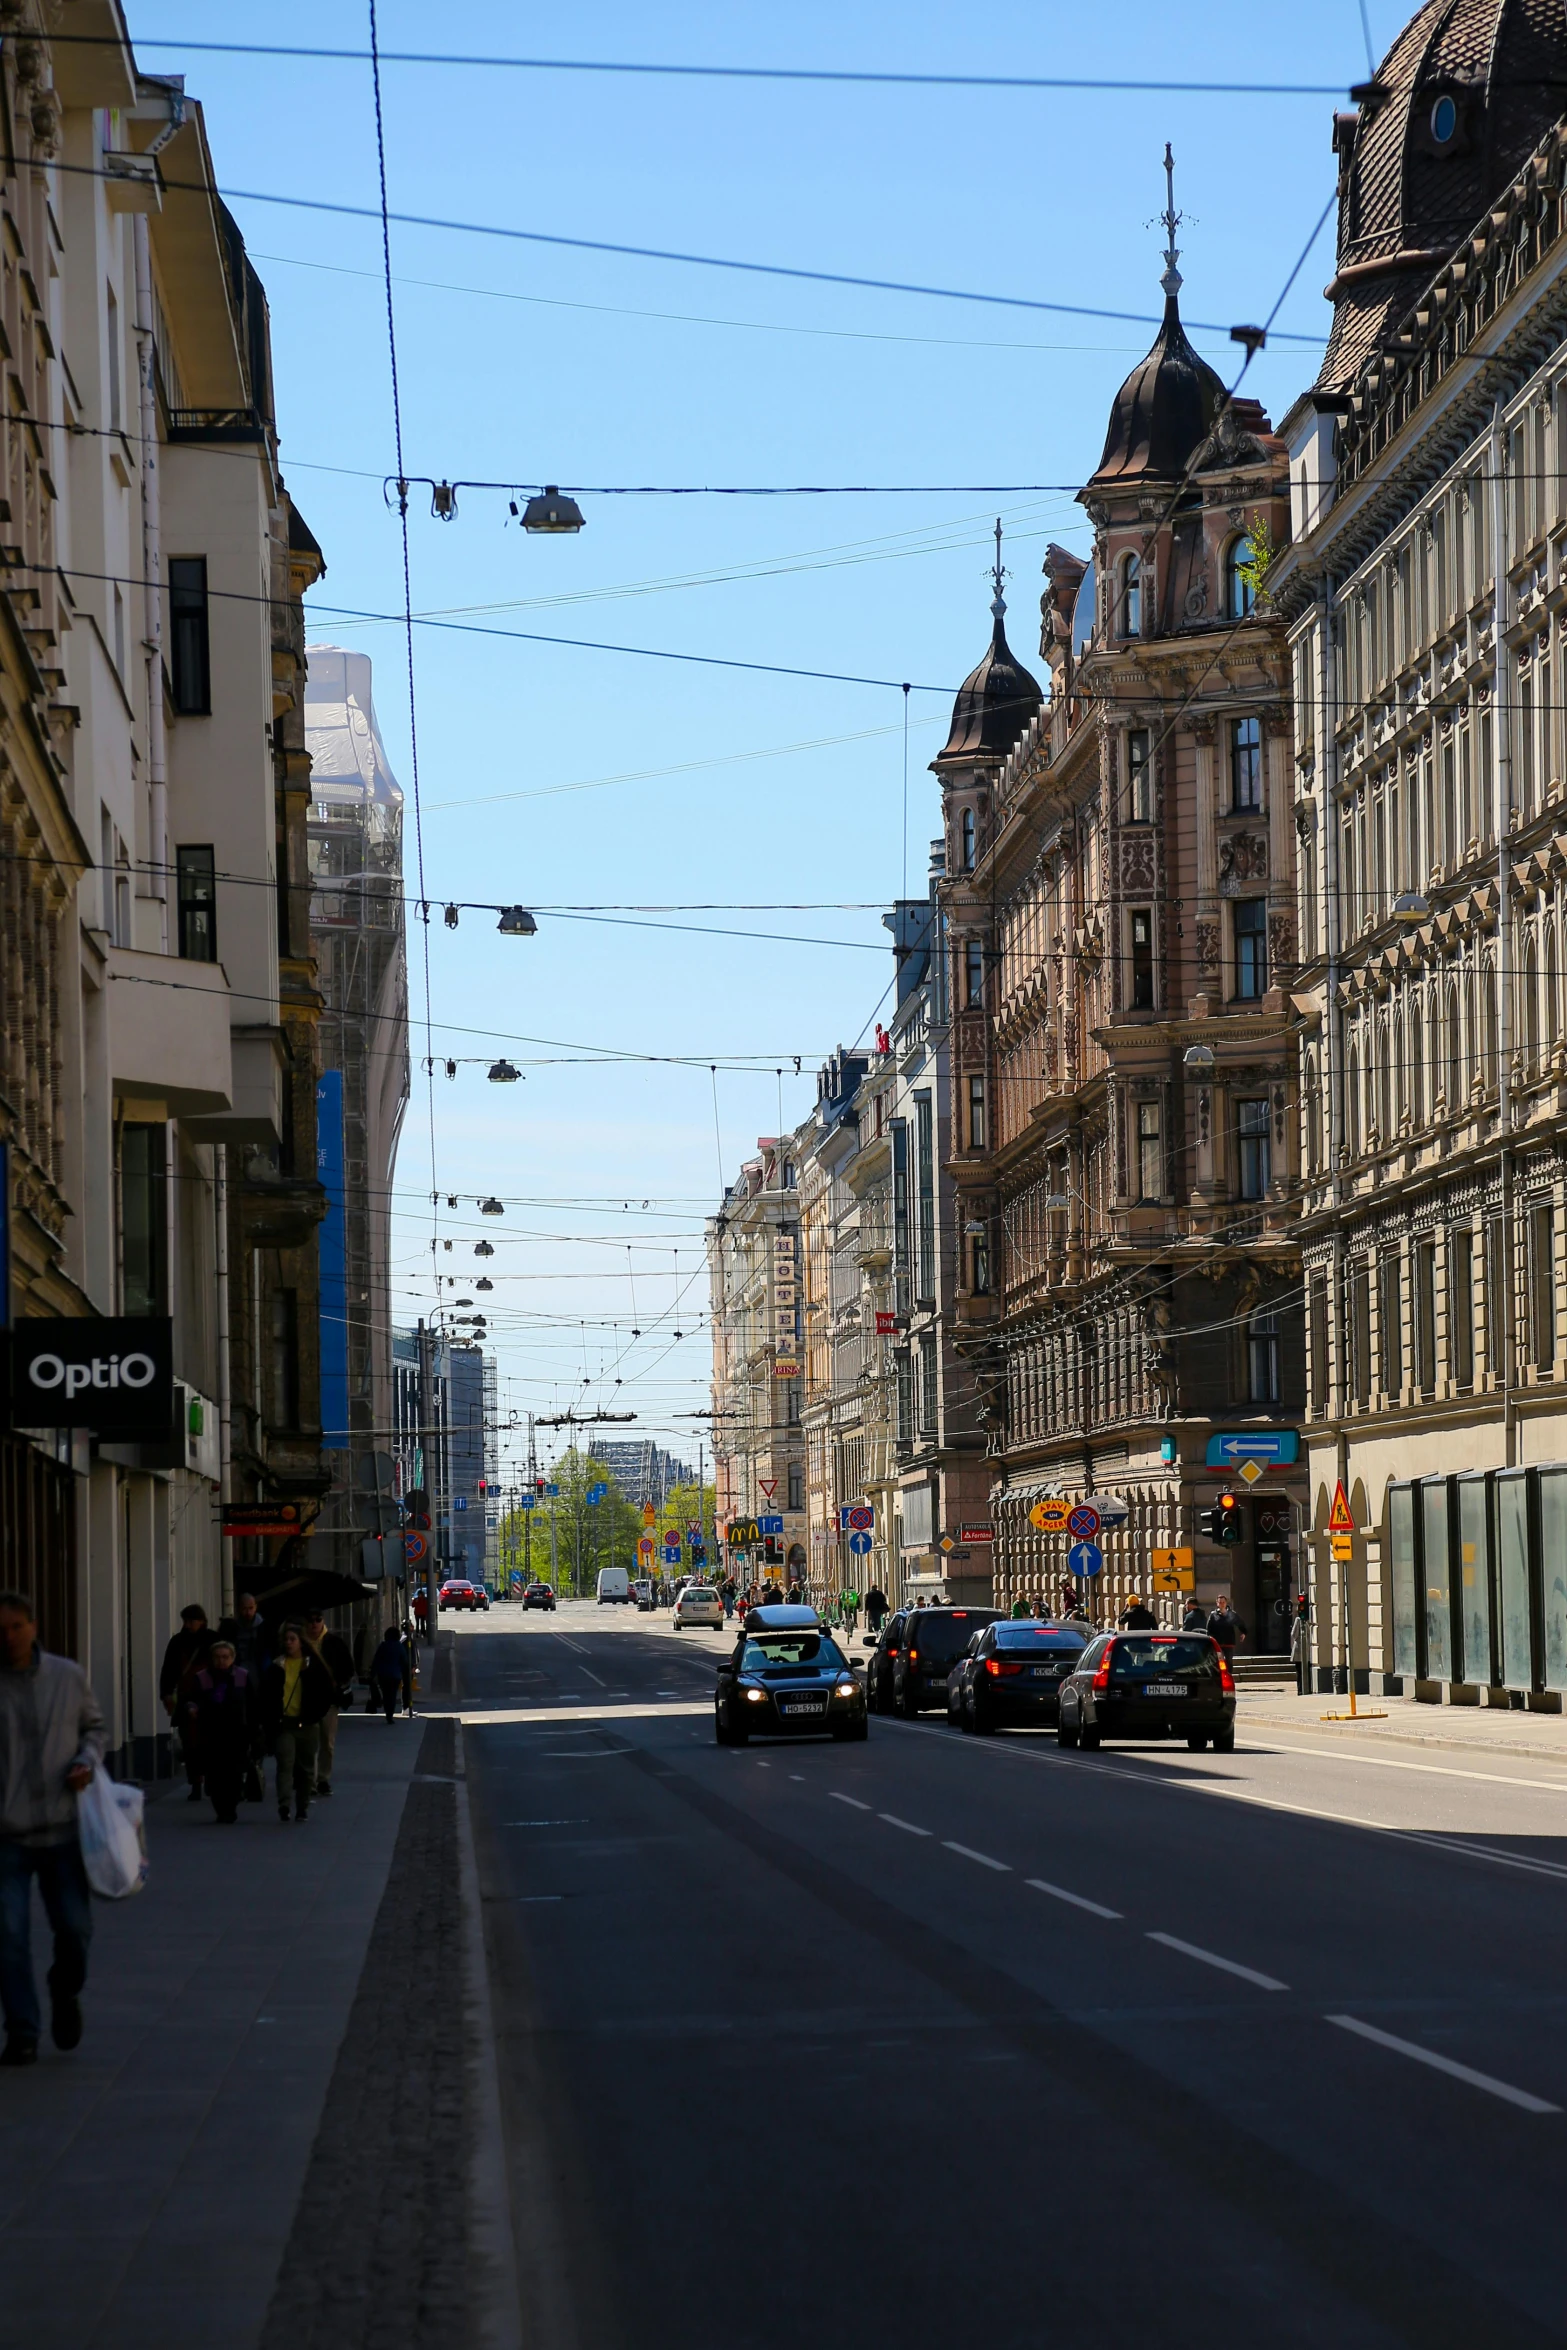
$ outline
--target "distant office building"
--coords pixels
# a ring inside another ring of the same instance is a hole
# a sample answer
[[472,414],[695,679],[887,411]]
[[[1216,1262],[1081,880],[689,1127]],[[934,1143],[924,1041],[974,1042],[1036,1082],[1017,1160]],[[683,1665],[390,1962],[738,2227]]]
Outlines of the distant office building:
[[693,1467],[659,1448],[652,1440],[593,1443],[592,1455],[610,1471],[625,1498],[634,1504],[661,1506],[668,1493],[678,1486],[696,1483]]

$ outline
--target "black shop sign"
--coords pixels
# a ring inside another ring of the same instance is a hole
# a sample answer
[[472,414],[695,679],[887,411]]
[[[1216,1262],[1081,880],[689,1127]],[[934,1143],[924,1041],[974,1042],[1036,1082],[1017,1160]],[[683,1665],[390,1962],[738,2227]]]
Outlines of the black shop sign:
[[17,1429],[76,1427],[115,1441],[167,1442],[173,1426],[172,1322],[166,1317],[23,1319],[10,1332],[10,1418]]

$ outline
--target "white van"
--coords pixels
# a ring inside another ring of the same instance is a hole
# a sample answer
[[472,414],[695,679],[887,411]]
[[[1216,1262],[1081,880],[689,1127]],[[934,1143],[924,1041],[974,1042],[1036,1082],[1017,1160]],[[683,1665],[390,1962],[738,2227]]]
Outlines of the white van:
[[627,1569],[611,1567],[600,1570],[597,1580],[597,1601],[600,1605],[608,1603],[630,1603],[630,1579]]

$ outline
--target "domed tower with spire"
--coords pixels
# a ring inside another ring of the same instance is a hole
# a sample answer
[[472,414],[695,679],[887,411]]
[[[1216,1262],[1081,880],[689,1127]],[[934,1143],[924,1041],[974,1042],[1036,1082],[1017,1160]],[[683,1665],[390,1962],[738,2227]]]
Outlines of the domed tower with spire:
[[[1015,664],[998,621],[991,651],[959,693],[949,742],[935,763],[948,805],[953,1078],[949,1149],[959,1247],[958,1310],[978,1380],[999,1397],[990,1422],[998,1602],[1026,1593],[1056,1602],[1062,1553],[1027,1516],[1037,1494],[1114,1490],[1136,1503],[1131,1533],[1108,1538],[1101,1606],[1142,1586],[1147,1545],[1187,1546],[1199,1501],[1211,1498],[1202,1453],[1212,1419],[1298,1412],[1302,1385],[1294,1224],[1290,983],[1295,958],[1288,690],[1283,632],[1268,600],[1268,569],[1288,529],[1286,456],[1259,404],[1230,391],[1182,325],[1173,154],[1166,148],[1162,317],[1152,346],[1113,396],[1100,461],[1080,496],[1093,529],[1092,563],[1051,545],[1043,610],[1048,699]],[[1243,1616],[1272,1630],[1279,1553],[1246,1541],[1232,1557],[1199,1562],[1199,1591],[1231,1585]],[[1264,1491],[1275,1510],[1298,1498],[1283,1468]],[[1234,1340],[1183,1337],[1218,1327]]]

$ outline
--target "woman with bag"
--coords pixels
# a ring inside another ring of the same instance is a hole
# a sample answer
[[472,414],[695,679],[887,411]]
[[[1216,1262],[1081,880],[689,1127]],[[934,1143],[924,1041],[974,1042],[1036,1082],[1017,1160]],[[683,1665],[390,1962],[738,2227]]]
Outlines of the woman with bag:
[[195,1673],[184,1708],[202,1758],[205,1781],[219,1824],[234,1824],[238,1817],[238,1803],[255,1744],[255,1692],[248,1672],[237,1664],[234,1643],[220,1637],[212,1643],[206,1663]]
[[293,1793],[295,1821],[303,1821],[308,1815],[310,1797],[315,1785],[319,1743],[319,1724],[337,1695],[330,1674],[307,1646],[297,1623],[283,1626],[281,1651],[266,1671],[262,1692],[262,1716],[274,1743],[276,1759],[276,1794],[280,1821],[288,1822],[290,1789]]

